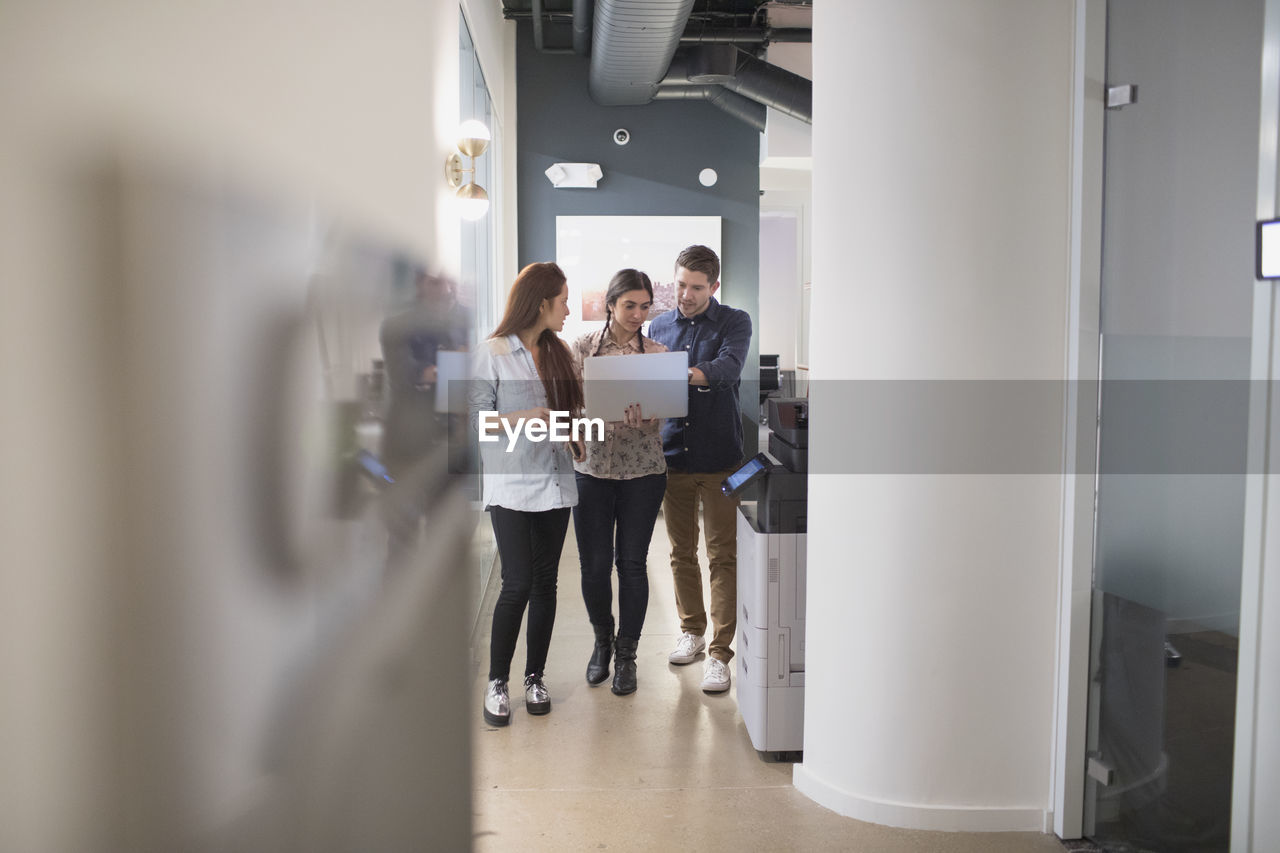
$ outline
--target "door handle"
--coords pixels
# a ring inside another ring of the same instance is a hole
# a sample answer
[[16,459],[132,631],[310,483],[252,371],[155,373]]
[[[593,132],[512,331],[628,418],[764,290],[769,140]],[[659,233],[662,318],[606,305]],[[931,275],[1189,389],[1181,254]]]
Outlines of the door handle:
[[1138,96],[1138,86],[1134,84],[1119,84],[1106,87],[1106,109],[1119,109],[1124,106],[1136,103]]

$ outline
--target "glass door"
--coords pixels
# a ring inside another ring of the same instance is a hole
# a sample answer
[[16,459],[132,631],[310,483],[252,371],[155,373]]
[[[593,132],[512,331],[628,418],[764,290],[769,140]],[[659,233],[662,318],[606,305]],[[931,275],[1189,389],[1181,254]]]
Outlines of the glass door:
[[1102,347],[1088,767],[1084,832],[1108,851],[1224,851],[1228,850],[1244,506],[1263,0],[1111,0],[1108,4],[1107,86],[1136,85],[1136,102],[1107,111],[1101,321]]

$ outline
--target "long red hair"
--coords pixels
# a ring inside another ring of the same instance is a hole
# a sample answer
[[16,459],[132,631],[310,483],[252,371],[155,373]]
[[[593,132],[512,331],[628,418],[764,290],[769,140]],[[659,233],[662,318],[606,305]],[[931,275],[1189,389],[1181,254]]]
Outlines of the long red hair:
[[[497,338],[520,333],[534,326],[546,301],[558,298],[568,279],[556,263],[531,263],[520,271],[511,289],[503,317],[489,338]],[[559,411],[567,411],[576,416],[582,412],[584,405],[583,388],[575,370],[569,348],[552,329],[545,329],[538,338],[540,376],[547,394],[549,408]]]

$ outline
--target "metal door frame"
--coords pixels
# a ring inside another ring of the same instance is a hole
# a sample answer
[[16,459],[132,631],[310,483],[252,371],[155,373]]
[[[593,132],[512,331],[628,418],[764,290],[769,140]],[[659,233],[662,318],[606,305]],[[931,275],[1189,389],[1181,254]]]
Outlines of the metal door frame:
[[[1235,853],[1254,850],[1254,829],[1259,815],[1255,811],[1260,708],[1268,698],[1260,693],[1263,651],[1264,567],[1280,558],[1277,511],[1280,495],[1275,478],[1269,474],[1250,474],[1246,479],[1244,538],[1233,773],[1233,783],[1230,850]],[[1273,431],[1280,422],[1280,402],[1272,392],[1273,384],[1280,376],[1280,353],[1274,343],[1280,339],[1280,321],[1272,282],[1254,282],[1251,365],[1250,373],[1256,393],[1251,398],[1248,456],[1250,472],[1270,472],[1269,457],[1273,444],[1280,446]],[[1269,219],[1277,216],[1277,152],[1280,136],[1280,0],[1265,0],[1261,71],[1257,205],[1257,219]],[[1276,616],[1273,593],[1272,618]],[[1268,684],[1274,694],[1274,678]]]
[[1067,339],[1062,509],[1057,632],[1057,669],[1051,791],[1052,831],[1061,838],[1080,838],[1083,820],[1094,531],[1098,402],[1096,388],[1100,362],[1099,339],[1103,169],[1103,111],[1107,0],[1073,0],[1074,28],[1072,74],[1070,257],[1070,288]]

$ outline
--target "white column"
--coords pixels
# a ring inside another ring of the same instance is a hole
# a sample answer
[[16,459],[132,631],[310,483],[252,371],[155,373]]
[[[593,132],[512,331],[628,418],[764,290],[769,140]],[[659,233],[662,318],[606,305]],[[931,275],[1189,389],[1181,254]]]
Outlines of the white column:
[[[1042,830],[1050,825],[1061,503],[1062,410],[1049,404],[1022,439],[1019,470],[904,473],[903,466],[868,474],[880,456],[867,440],[854,380],[947,380],[960,397],[992,390],[983,380],[1031,379],[1059,390],[1067,359],[1073,4],[1067,0],[852,0],[815,5],[811,452],[805,761],[795,769],[795,785],[814,800],[843,814],[884,824],[947,830]],[[997,430],[1003,413],[986,411]],[[904,435],[921,426],[903,421]]]

